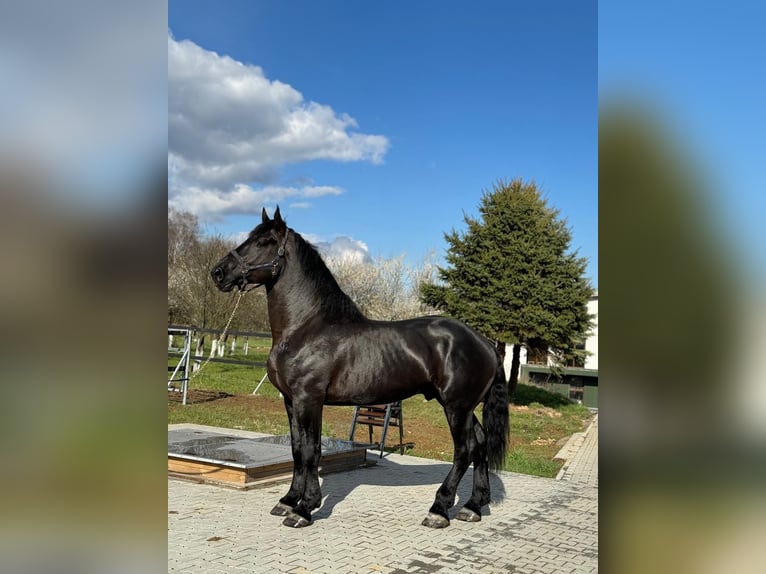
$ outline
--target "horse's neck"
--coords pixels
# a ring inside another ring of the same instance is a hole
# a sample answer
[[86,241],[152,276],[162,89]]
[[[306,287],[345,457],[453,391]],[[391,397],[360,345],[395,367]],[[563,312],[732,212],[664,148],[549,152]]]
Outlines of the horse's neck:
[[319,287],[317,280],[309,280],[299,266],[285,268],[283,277],[267,290],[268,309],[273,341],[278,341],[310,323],[324,322],[329,323],[366,321],[365,317],[361,314],[356,306],[338,286],[333,277],[328,291]]
[[301,327],[317,316],[321,303],[318,293],[306,288],[307,284],[304,278],[297,276],[291,271],[286,270],[285,275],[272,287],[267,292],[267,303],[273,342],[278,341]]
[[267,300],[273,341],[277,341],[311,322],[325,322],[329,323],[361,321],[366,320],[353,302],[340,288],[335,279],[316,253],[317,261],[311,261],[311,278],[307,275],[298,253],[300,249],[314,249],[309,246],[300,244],[303,240],[296,234],[295,242],[291,248],[295,250],[296,256],[286,263],[277,281],[267,288]]

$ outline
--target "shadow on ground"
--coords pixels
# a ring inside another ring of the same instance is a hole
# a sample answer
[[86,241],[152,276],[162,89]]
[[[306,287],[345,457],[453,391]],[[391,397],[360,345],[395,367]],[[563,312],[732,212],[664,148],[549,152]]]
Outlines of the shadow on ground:
[[[451,468],[451,464],[439,462],[429,463],[423,458],[424,464],[399,464],[394,457],[386,457],[373,466],[346,472],[334,473],[323,475],[322,486],[323,504],[313,515],[313,520],[322,520],[331,516],[337,504],[343,501],[352,492],[361,485],[380,487],[404,487],[406,488],[392,488],[390,496],[395,497],[412,497],[411,504],[422,507],[424,517],[432,504],[437,490]],[[455,506],[449,511],[449,516],[452,520],[460,509],[471,497],[474,468],[470,467],[458,486]],[[491,504],[504,500],[506,495],[504,483],[494,474],[490,472]],[[405,487],[432,486],[432,489],[420,489],[416,494]],[[482,510],[483,517],[491,513],[491,506],[485,506]]]

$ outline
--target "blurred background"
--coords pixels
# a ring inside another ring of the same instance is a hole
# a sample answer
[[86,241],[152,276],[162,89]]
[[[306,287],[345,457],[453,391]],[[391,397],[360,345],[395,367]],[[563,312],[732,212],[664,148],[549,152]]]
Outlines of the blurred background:
[[[0,483],[0,569],[4,572],[164,572],[166,547],[165,390],[154,380],[166,359],[167,74],[167,16],[165,3],[80,0],[63,3],[33,0],[0,8],[0,297],[0,426],[4,453]],[[677,0],[629,6],[614,1],[599,4],[599,138],[600,252],[602,564],[607,572],[762,572],[766,567],[766,472],[766,388],[764,384],[766,297],[764,153],[766,85],[763,72],[765,7],[753,2],[706,4]]]
[[601,416],[601,563],[607,571],[650,572],[762,572],[766,567],[766,498],[765,494],[766,396],[763,366],[766,337],[766,290],[764,161],[766,83],[760,69],[766,41],[760,32],[766,19],[766,8],[753,2],[736,2],[718,6],[675,1],[642,3],[639,7],[613,2],[599,3],[599,196],[600,308],[602,389]]
[[0,9],[0,289],[0,444],[3,452],[0,495],[0,572],[162,572],[166,570],[165,391],[155,381],[166,344],[166,152],[167,140],[166,53],[167,19],[165,3],[82,0],[63,2],[33,0],[21,3],[3,3]]

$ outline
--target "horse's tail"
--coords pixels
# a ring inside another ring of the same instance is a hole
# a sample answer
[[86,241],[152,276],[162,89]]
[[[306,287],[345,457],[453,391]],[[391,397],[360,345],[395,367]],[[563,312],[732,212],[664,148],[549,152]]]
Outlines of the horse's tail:
[[497,353],[497,365],[494,379],[484,400],[482,416],[486,439],[488,462],[491,469],[502,470],[504,465],[509,435],[509,400],[508,387],[501,357]]

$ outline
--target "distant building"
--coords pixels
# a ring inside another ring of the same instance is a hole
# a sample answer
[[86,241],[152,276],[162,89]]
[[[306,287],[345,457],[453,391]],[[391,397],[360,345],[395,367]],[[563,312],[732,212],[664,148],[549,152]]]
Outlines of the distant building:
[[[589,353],[581,367],[573,366],[560,366],[554,371],[551,367],[556,366],[550,353],[541,363],[529,365],[527,349],[522,347],[520,353],[520,366],[519,381],[533,383],[569,397],[590,407],[597,407],[598,385],[598,293],[596,292],[590,299],[587,305],[588,312],[593,316],[593,326],[582,346]],[[511,372],[512,353],[509,346],[505,359],[504,365],[507,377]]]

